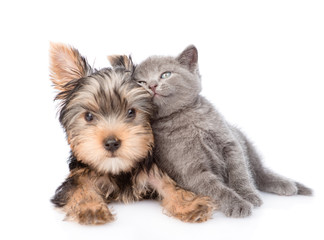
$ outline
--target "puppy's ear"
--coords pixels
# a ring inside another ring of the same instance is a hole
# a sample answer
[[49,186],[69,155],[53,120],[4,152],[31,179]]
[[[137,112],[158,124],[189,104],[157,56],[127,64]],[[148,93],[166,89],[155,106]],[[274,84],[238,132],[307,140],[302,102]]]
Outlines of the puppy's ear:
[[121,55],[111,55],[107,57],[109,61],[113,68],[121,67],[124,68],[129,71],[133,72],[134,68],[134,65],[131,56]]
[[81,56],[78,50],[66,45],[58,43],[50,43],[50,80],[54,83],[54,87],[60,91],[67,91],[72,86],[68,84],[70,81],[84,77],[90,74],[91,68],[84,57]]
[[176,59],[179,63],[185,66],[191,71],[193,72],[198,66],[198,52],[197,48],[193,45],[191,45],[187,47]]

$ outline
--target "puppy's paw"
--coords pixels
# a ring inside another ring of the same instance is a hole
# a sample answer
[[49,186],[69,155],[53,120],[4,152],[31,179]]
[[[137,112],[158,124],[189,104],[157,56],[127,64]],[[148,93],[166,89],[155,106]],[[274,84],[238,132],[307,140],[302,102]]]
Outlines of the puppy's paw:
[[114,217],[108,209],[109,208],[100,207],[102,208],[96,209],[90,209],[92,208],[85,209],[81,209],[83,210],[79,212],[78,218],[80,224],[91,225],[99,225],[114,221]]
[[109,210],[107,206],[103,204],[89,203],[83,203],[85,204],[81,204],[75,208],[74,209],[74,210],[67,213],[67,219],[75,221],[83,225],[100,225],[111,222],[114,220],[114,216]]
[[180,189],[178,189],[174,195],[167,198],[163,199],[162,204],[166,210],[166,214],[177,218],[185,222],[202,222],[206,221],[211,218],[213,212],[216,208],[216,206],[210,198],[206,197],[202,197],[198,196],[191,192]]
[[235,199],[237,200],[227,203],[223,204],[222,210],[227,217],[241,218],[249,216],[253,213],[252,212],[253,205],[249,202],[242,199]]

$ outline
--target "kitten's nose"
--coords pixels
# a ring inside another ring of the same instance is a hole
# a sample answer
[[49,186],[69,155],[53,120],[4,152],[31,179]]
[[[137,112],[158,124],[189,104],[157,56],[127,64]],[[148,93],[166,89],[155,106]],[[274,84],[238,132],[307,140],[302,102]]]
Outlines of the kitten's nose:
[[105,149],[111,152],[113,152],[117,150],[120,146],[121,145],[121,141],[117,139],[114,137],[110,137],[108,138],[104,141],[104,145]]
[[159,85],[155,84],[153,84],[148,87],[155,93],[156,87]]

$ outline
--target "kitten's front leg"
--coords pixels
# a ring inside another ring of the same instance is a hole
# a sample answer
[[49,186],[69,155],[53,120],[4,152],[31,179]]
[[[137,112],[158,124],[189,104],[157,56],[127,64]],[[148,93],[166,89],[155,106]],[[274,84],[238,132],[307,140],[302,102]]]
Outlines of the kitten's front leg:
[[227,167],[229,182],[229,187],[233,189],[244,199],[248,201],[257,207],[262,205],[262,201],[259,195],[251,177],[249,174],[249,170],[244,156],[243,151],[239,143],[233,141],[228,143],[223,149],[223,154]]
[[186,177],[188,177],[184,179],[185,186],[199,194],[208,196],[215,200],[217,204],[219,204],[221,211],[228,217],[246,217],[252,214],[252,204],[245,200],[240,196],[233,190],[229,188],[215,175],[212,172],[208,171],[201,172],[197,171],[192,171],[191,175],[187,172]]

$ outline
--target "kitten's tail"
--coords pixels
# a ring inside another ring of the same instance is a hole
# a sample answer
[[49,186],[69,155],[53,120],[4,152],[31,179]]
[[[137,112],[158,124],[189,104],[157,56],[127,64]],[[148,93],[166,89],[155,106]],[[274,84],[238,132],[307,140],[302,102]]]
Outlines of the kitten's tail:
[[295,195],[303,195],[310,196],[313,194],[313,190],[300,183],[289,179],[277,174],[264,166],[261,160],[260,156],[253,145],[241,131],[235,128],[234,131],[239,134],[240,138],[244,141],[247,152],[246,152],[252,176],[255,182],[257,188],[261,191],[268,192],[280,195],[284,195],[288,196]]
[[252,173],[253,178],[257,187],[261,191],[268,192],[280,195],[284,195],[288,196],[295,195],[303,195],[310,196],[313,194],[313,190],[300,183],[289,179],[278,174],[266,168],[263,164],[259,155],[253,145],[245,138],[248,155],[250,166]]
[[264,168],[255,173],[255,182],[259,190],[285,196],[298,195],[304,195],[311,196],[314,192],[309,188],[298,182],[296,182],[285,177],[279,175],[266,168]]

